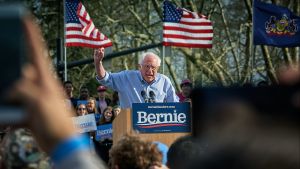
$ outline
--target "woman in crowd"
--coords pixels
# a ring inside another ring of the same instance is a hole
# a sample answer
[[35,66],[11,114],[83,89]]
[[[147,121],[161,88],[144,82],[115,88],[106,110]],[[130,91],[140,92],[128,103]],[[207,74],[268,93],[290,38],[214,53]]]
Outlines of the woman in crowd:
[[104,109],[103,115],[101,117],[99,121],[99,125],[104,124],[108,124],[113,122],[111,121],[113,121],[115,117],[113,111],[111,110],[113,110],[111,106],[108,106],[108,107]]
[[81,116],[86,115],[88,114],[87,109],[85,104],[79,104],[76,109],[76,112],[77,116]]
[[93,114],[91,113],[97,114],[98,112],[96,106],[96,100],[93,98],[89,98],[87,101],[86,107],[87,109],[88,114]]
[[[104,140],[100,140],[98,141],[94,139],[93,142],[95,146],[96,153],[107,163],[108,163],[109,159],[109,151],[112,145],[112,139],[110,138],[105,138]],[[97,122],[97,125],[111,124],[114,118],[114,115],[112,111],[113,110],[112,107],[108,106],[103,111],[103,113],[101,117],[100,118],[99,122]]]

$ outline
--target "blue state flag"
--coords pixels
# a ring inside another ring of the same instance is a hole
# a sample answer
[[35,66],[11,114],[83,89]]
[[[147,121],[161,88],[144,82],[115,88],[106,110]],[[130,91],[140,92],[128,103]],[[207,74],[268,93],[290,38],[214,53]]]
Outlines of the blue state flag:
[[292,13],[288,8],[282,7],[276,5],[264,3],[259,0],[254,0],[253,9],[253,21],[254,45],[267,45],[281,47],[291,47],[300,46],[300,17]]

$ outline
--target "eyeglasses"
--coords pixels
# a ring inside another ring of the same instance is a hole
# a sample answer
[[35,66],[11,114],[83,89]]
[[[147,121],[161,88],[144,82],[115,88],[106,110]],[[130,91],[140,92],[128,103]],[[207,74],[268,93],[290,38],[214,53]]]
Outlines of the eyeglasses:
[[76,109],[81,111],[82,110],[86,110],[86,108],[80,108]]
[[152,64],[143,64],[142,66],[148,70],[151,68],[154,72],[155,71],[157,70],[159,66],[156,67],[151,65]]

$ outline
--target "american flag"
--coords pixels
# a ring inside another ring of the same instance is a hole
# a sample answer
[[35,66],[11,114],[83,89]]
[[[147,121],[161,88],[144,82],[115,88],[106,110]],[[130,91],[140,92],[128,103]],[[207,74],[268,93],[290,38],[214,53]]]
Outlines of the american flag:
[[92,48],[107,47],[112,46],[112,42],[103,34],[97,29],[93,23],[93,22],[82,3],[77,0],[66,0],[66,4],[65,2],[66,8],[66,46],[77,46],[88,47]]
[[163,8],[164,8],[163,37],[163,45],[166,46],[191,47],[189,48],[212,48],[213,30],[212,24],[210,20],[208,20],[206,16],[193,12],[187,10],[182,8],[177,8],[176,5],[168,1],[164,1]]

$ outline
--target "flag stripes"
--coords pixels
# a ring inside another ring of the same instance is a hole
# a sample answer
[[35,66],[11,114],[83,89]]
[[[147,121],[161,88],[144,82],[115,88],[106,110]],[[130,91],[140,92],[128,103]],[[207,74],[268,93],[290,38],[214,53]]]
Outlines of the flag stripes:
[[67,47],[72,46],[77,46],[88,47],[92,48],[107,47],[112,46],[112,42],[103,34],[96,28],[93,22],[82,3],[77,0],[67,0],[66,3],[67,16],[66,21],[67,19],[66,28],[66,45]]
[[173,4],[168,1],[164,1],[164,11],[163,34],[163,45],[166,46],[192,47],[207,48],[212,48],[213,31],[213,27],[211,21],[207,19],[207,17],[203,15],[188,11],[185,9],[178,8]]

